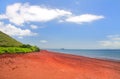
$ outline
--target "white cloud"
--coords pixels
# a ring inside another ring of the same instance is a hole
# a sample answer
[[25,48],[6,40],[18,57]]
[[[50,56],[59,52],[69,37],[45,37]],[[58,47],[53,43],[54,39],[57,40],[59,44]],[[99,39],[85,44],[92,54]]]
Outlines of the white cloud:
[[19,39],[23,39],[23,37],[21,36],[18,37]]
[[28,29],[24,29],[18,28],[13,25],[9,24],[5,24],[2,22],[0,22],[0,31],[1,31],[11,36],[16,36],[20,37],[25,36],[32,36],[37,34],[32,32]]
[[109,35],[108,37],[107,35],[107,40],[101,41],[99,41],[100,45],[107,47],[120,48],[120,35]]
[[105,40],[107,41],[99,41],[99,43],[103,46],[108,46],[108,47],[112,45],[114,43],[110,41]]
[[33,29],[37,29],[39,27],[35,25],[31,25],[29,26]]
[[10,20],[9,21],[17,25],[21,25],[27,22],[44,22],[53,20],[58,18],[62,16],[64,16],[71,15],[72,13],[68,11],[57,9],[52,9],[48,8],[35,5],[24,4],[20,3],[14,3],[16,4],[8,5],[6,9],[6,15],[5,13],[6,17]]
[[50,21],[55,19],[59,19],[61,23],[63,19],[64,22],[68,22],[79,23],[79,24],[87,22],[92,22],[103,18],[105,17],[101,15],[99,16],[100,15],[87,14],[77,15],[79,16],[73,15],[75,14],[69,11],[63,10],[61,9],[44,7],[37,5],[31,5],[27,3],[14,3],[16,4],[9,5],[6,7],[6,11],[5,14],[1,14],[0,17],[0,19],[7,19],[12,23],[16,24],[17,25],[23,25],[24,23],[33,22],[45,22]]
[[107,37],[113,40],[120,40],[120,35],[108,35]]
[[47,43],[49,41],[45,40],[40,40],[40,43]]
[[30,25],[31,29],[36,29],[41,28],[45,28],[45,26],[41,26],[33,25],[34,24]]
[[0,20],[3,19],[7,19],[7,16],[3,14],[4,15],[0,15]]
[[105,17],[100,15],[99,17],[99,15],[87,14],[82,14],[84,15],[75,16],[71,16],[69,17],[64,21],[76,23],[82,24],[80,23],[92,22],[97,20],[102,19]]

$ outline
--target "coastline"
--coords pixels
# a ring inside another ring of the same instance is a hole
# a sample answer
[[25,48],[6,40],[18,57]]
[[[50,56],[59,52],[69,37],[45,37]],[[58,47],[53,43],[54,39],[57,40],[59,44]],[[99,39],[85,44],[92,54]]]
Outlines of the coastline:
[[119,55],[120,50],[116,49],[112,50],[113,49],[109,50],[111,49],[63,49],[65,50],[57,49],[46,49],[49,51],[58,52],[68,54],[77,55],[87,57],[100,59],[104,60],[102,59],[116,61],[120,61],[120,53]]
[[41,50],[41,52],[30,53],[24,54],[6,54],[0,55],[0,79],[120,79],[120,74],[119,76],[120,70],[120,63],[119,61],[100,59],[87,57],[75,55],[69,54],[67,54],[56,52],[44,50]]

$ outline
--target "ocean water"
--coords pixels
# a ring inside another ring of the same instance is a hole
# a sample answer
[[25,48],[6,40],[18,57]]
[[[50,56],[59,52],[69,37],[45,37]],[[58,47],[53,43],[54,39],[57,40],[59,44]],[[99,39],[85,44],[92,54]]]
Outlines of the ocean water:
[[85,49],[47,49],[50,51],[61,52],[62,53],[71,54],[83,56],[94,58],[110,59],[119,60],[120,60],[120,50],[114,50],[116,49],[112,50],[108,50],[106,49],[102,50],[104,49],[95,50],[91,49],[93,50],[89,49],[91,50]]

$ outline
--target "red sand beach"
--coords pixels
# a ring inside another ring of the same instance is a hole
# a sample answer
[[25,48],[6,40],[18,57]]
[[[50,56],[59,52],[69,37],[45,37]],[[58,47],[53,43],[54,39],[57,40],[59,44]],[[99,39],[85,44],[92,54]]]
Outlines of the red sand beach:
[[120,79],[120,61],[116,61],[106,60],[91,58],[79,56],[67,54],[58,53],[56,52],[52,52],[44,50],[40,51],[42,52],[31,53],[23,54],[6,54],[0,55],[0,79]]

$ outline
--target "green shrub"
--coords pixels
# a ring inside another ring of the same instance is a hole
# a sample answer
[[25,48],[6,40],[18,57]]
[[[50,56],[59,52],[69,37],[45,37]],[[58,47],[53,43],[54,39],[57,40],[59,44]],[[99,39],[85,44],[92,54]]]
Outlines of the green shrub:
[[0,49],[0,54],[2,54],[6,52],[2,50],[1,51]]
[[40,49],[36,46],[32,46],[28,44],[24,44],[19,47],[24,48],[28,48],[32,50],[33,51],[40,51]]
[[40,50],[37,46],[33,46],[29,48],[33,51],[40,51]]
[[16,53],[14,46],[13,48],[7,48],[7,53]]
[[32,46],[28,44],[24,44],[19,47],[26,48],[31,48]]
[[20,53],[24,53],[37,52],[41,50],[36,46],[27,45],[23,45],[23,47],[19,46],[21,47],[0,47],[0,54],[9,53],[9,54]]

